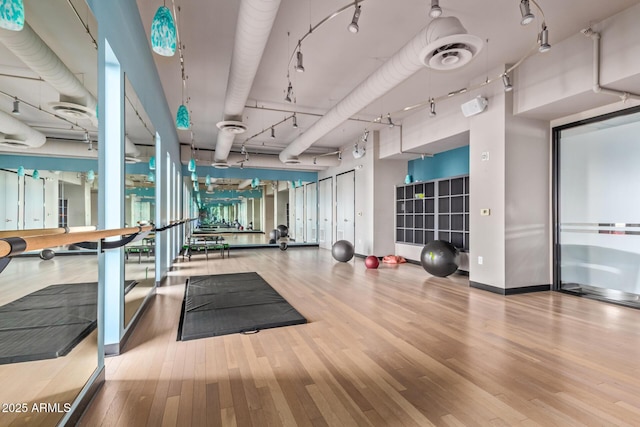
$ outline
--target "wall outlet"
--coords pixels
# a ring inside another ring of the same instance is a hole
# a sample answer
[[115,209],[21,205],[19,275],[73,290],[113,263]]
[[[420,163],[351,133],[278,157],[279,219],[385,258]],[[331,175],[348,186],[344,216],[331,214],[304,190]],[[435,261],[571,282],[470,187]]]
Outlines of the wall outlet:
[[478,256],[477,261],[479,265],[482,265],[483,263],[483,258],[482,256]]
[[483,216],[489,216],[490,214],[490,209],[488,208],[484,208],[480,210],[480,215]]
[[488,161],[489,159],[489,152],[487,151],[485,151],[481,153],[481,161]]

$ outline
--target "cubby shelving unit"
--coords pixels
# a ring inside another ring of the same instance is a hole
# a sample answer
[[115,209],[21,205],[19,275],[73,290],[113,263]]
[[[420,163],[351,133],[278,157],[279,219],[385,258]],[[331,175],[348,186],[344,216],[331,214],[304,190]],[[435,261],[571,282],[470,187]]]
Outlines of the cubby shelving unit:
[[396,243],[423,245],[434,240],[444,240],[448,241],[461,250],[469,250],[469,176],[459,176],[450,178],[430,181],[413,183],[396,187]]

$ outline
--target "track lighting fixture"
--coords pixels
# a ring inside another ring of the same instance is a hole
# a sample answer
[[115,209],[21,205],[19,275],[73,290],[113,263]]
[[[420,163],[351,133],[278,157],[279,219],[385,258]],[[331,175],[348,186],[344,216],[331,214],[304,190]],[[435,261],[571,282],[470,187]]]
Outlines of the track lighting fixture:
[[90,140],[89,142],[88,151],[93,151],[93,144]]
[[273,139],[275,139],[275,132],[274,127],[271,127],[271,133],[270,137]]
[[505,92],[509,92],[513,90],[513,87],[511,83],[509,75],[505,72],[502,76],[502,78],[504,86],[504,90]]
[[294,113],[292,117],[293,119],[293,128],[296,128],[297,130],[298,126],[297,121],[297,117],[295,113]]
[[340,150],[338,153],[338,159],[341,160],[342,160],[342,153]]
[[285,100],[287,102],[292,102],[292,98],[293,92],[292,83],[289,81],[286,93]]
[[387,118],[387,123],[389,128],[393,128],[395,125],[392,120],[390,114],[391,113],[388,113]]
[[548,41],[548,30],[546,24],[543,23],[541,32],[540,32],[538,37],[539,49],[538,47],[539,52],[543,53],[548,51],[552,48]]
[[521,25],[527,25],[532,22],[535,18],[535,16],[531,13],[530,8],[529,0],[521,0],[520,5],[520,9],[522,18],[521,21]]
[[359,6],[357,0],[355,2],[355,8],[353,17],[351,22],[348,26],[348,30],[352,33],[356,34],[359,30],[358,21],[360,16],[361,10],[361,6]]
[[442,10],[440,6],[439,5],[439,0],[431,0],[431,8],[429,14],[430,18],[437,18],[441,16],[442,14]]
[[317,159],[315,156],[313,159],[313,164],[316,165],[317,163]]
[[434,98],[431,98],[429,102],[430,102],[430,107],[429,116],[431,117],[435,117],[436,115],[436,106]]
[[242,154],[246,154],[246,149],[244,143],[241,147],[241,149],[240,153]]
[[296,54],[297,61],[295,69],[298,72],[304,72],[305,70],[304,66],[303,65],[303,55],[300,49],[300,44],[298,47],[298,50]]
[[244,169],[244,162],[243,162],[241,163],[240,164],[240,169]]
[[[90,143],[90,137],[89,132],[85,132],[84,137],[84,138],[83,142],[87,144]],[[154,166],[155,164],[155,159],[154,161]],[[155,169],[155,165],[154,168],[152,169]]]
[[16,96],[13,102],[13,109],[12,114],[15,115],[20,115],[19,105],[19,101],[17,97]]
[[365,129],[361,138],[361,141],[366,144],[367,140],[368,142],[368,137],[370,132],[366,129]]

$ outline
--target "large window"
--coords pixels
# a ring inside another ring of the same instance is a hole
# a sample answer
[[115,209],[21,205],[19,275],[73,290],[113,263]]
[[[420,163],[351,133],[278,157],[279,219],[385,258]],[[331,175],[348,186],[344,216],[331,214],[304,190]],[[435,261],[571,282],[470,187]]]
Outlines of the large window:
[[555,183],[555,288],[562,290],[612,300],[628,304],[638,304],[640,292],[640,169],[639,165],[640,155],[640,112],[636,109],[554,129]]

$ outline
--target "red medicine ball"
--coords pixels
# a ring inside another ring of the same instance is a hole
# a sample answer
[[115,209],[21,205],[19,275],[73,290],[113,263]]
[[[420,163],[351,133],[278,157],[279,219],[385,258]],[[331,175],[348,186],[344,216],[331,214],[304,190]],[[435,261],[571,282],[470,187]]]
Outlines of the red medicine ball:
[[369,269],[377,269],[379,265],[379,261],[377,257],[375,256],[367,256],[365,260],[365,266]]

